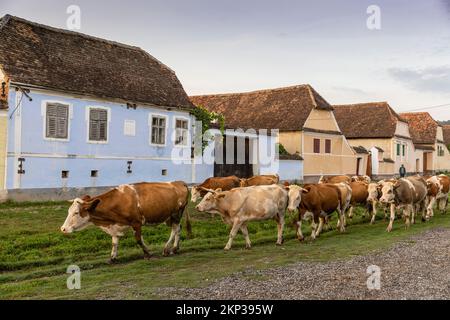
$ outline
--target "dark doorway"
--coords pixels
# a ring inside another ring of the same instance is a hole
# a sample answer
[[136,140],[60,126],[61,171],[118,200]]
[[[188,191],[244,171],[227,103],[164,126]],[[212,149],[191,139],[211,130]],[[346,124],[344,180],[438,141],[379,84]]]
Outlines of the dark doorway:
[[[224,137],[220,143],[217,143],[216,153],[216,162],[214,166],[214,177],[223,177],[235,175],[241,178],[248,178],[253,176],[253,166],[250,162],[250,139],[241,137]],[[223,158],[221,160],[217,153],[222,151]],[[232,144],[227,147],[227,142]],[[227,161],[227,153],[228,155],[228,161]]]
[[372,155],[373,154],[369,153],[367,163],[366,175],[370,177],[372,177]]
[[357,162],[356,175],[359,176],[360,169],[361,165],[361,162],[362,158],[357,158]]

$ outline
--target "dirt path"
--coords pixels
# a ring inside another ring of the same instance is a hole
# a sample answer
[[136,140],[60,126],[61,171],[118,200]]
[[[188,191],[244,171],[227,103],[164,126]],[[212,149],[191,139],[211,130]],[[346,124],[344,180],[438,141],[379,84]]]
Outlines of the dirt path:
[[[410,238],[397,244],[387,251],[349,259],[324,263],[314,262],[302,262],[294,265],[262,271],[249,271],[232,275],[217,281],[205,288],[197,289],[185,289],[163,288],[158,292],[161,296],[174,299],[222,299],[226,300],[239,299],[413,299],[450,299],[450,229],[438,228]],[[369,276],[366,272],[369,265],[375,265],[381,268],[381,289],[369,291],[367,287],[367,280]]]

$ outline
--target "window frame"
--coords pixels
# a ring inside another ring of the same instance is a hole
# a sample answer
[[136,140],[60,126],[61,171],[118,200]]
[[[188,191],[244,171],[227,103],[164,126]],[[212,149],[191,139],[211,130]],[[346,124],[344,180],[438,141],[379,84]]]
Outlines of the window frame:
[[[313,153],[316,154],[321,154],[321,139],[319,138],[313,138]],[[316,141],[318,141],[318,150],[316,153]]]
[[[173,142],[175,147],[178,148],[190,148],[191,146],[190,131],[190,118],[182,116],[175,116],[173,120]],[[186,130],[186,140],[187,138],[186,144],[178,144],[176,143],[177,133],[177,129],[176,125],[178,120],[185,121],[187,124],[187,129],[183,129],[181,130]]]
[[[332,140],[330,139],[325,139],[325,154],[332,154]],[[327,151],[327,146],[329,146],[329,151]]]
[[[123,124],[123,135],[127,137],[135,137],[136,135],[136,120],[128,119],[124,119]],[[127,134],[126,129],[126,128],[127,123],[132,125],[133,127],[133,134]]]
[[[149,141],[149,145],[156,147],[166,147],[167,145],[167,139],[168,131],[169,119],[168,115],[157,113],[149,113],[148,123],[149,127],[149,137],[148,135]],[[164,118],[165,120],[164,140],[164,144],[161,144],[153,143],[152,139],[153,125],[153,118],[155,117],[160,118]]]
[[[86,121],[86,132],[87,136],[86,139],[87,143],[92,144],[109,144],[110,132],[111,112],[111,108],[103,106],[87,106],[86,109],[85,119]],[[103,141],[90,140],[90,114],[92,109],[99,109],[106,110],[107,112],[107,124],[106,131],[107,129],[106,135],[106,139],[105,141],[101,140]]]
[[[41,113],[43,125],[42,134],[43,132],[43,139],[47,141],[64,142],[68,142],[70,141],[71,133],[71,121],[73,117],[73,105],[70,103],[64,101],[56,100],[43,100],[41,104]],[[67,126],[67,138],[59,138],[47,137],[47,106],[50,104],[57,104],[64,105],[68,107]]]

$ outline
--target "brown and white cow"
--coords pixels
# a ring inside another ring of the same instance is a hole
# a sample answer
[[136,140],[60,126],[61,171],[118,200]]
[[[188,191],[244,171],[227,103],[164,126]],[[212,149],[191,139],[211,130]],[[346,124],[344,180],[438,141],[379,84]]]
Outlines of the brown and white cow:
[[433,208],[435,203],[437,203],[437,207],[441,212],[442,214],[446,213],[448,204],[448,199],[450,191],[450,178],[445,175],[440,175],[438,176],[433,176],[426,180],[427,184],[428,192],[428,196],[427,219],[433,217],[434,213]]
[[350,218],[354,217],[353,216],[354,207],[357,205],[361,205],[365,207],[367,212],[369,212],[369,207],[367,207],[371,204],[368,202],[369,194],[369,184],[363,181],[352,181],[349,185],[352,191],[352,194],[348,216]]
[[370,177],[366,175],[362,176],[353,176],[351,179],[352,182],[359,182],[357,181],[363,182],[367,182],[365,183],[370,184],[372,182]]
[[234,188],[240,187],[240,179],[235,176],[231,176],[227,177],[212,177],[207,179],[201,184],[197,186],[191,187],[191,201],[195,203],[204,196],[209,192],[205,190],[213,190],[220,189],[223,191],[228,191]]
[[425,215],[427,190],[427,186],[425,181],[423,178],[416,176],[411,176],[413,177],[401,178],[395,182],[391,181],[387,181],[382,184],[382,195],[379,202],[390,205],[390,221],[386,231],[391,232],[395,215],[395,209],[403,209],[403,213],[405,218],[406,227],[409,227],[410,223],[415,224],[415,213],[421,211],[423,216]]
[[229,240],[225,247],[225,250],[230,250],[232,245],[233,240],[240,229],[245,238],[247,248],[251,247],[247,226],[248,222],[253,221],[262,220],[275,219],[278,225],[278,234],[277,245],[283,244],[283,232],[285,220],[284,217],[288,201],[288,193],[285,188],[277,185],[272,185],[268,186],[255,186],[244,188],[239,188],[229,191],[211,190],[196,207],[199,212],[218,213],[226,224],[233,225],[229,236]]
[[[170,183],[142,183],[122,185],[110,191],[95,197],[87,196],[75,199],[68,211],[68,215],[61,229],[64,234],[69,234],[83,229],[90,225],[96,225],[112,237],[111,263],[117,259],[119,237],[123,236],[125,231],[131,227],[134,231],[135,239],[144,252],[146,258],[152,256],[142,237],[142,226],[159,224],[165,222],[172,228],[170,237],[164,248],[163,255],[175,254],[179,248],[182,216],[188,203],[188,186],[183,182],[172,182]],[[190,226],[188,213],[186,213],[186,220],[188,232],[190,232]],[[168,248],[173,241],[173,247]]]
[[240,187],[258,186],[265,185],[269,185],[278,184],[280,180],[278,175],[261,175],[259,176],[254,176],[250,178],[246,179],[241,179],[240,182]]
[[341,188],[334,184],[310,184],[303,187],[293,185],[286,187],[289,191],[289,200],[288,211],[291,212],[298,210],[298,219],[295,223],[298,239],[303,242],[304,238],[301,228],[302,228],[302,220],[306,220],[312,217],[312,222],[311,226],[312,230],[311,237],[313,240],[320,235],[324,224],[326,222],[329,215],[336,211],[338,213],[340,230],[341,232],[345,232],[344,213],[342,209],[346,204],[347,199],[341,192]]
[[328,183],[333,184],[340,183],[344,182],[349,183],[351,182],[351,177],[344,175],[340,175],[336,176],[321,176],[320,181],[319,179],[319,184],[323,184]]

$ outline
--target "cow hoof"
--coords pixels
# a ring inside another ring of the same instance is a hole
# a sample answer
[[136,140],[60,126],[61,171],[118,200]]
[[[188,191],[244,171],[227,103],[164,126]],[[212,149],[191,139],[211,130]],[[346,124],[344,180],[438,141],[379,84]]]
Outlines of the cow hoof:
[[153,258],[153,255],[149,253],[145,253],[147,254],[144,254],[144,260],[149,260]]
[[172,248],[170,252],[171,255],[175,255],[179,253],[178,250],[179,252],[179,248]]
[[226,252],[230,251],[231,249],[232,248],[225,247],[224,250]]
[[300,242],[304,242],[305,238],[303,237],[298,237],[298,239]]
[[117,264],[118,261],[115,257],[114,259],[112,258],[108,260],[108,264],[112,265]]
[[245,248],[246,250],[250,250],[253,248],[250,246],[246,246]]

